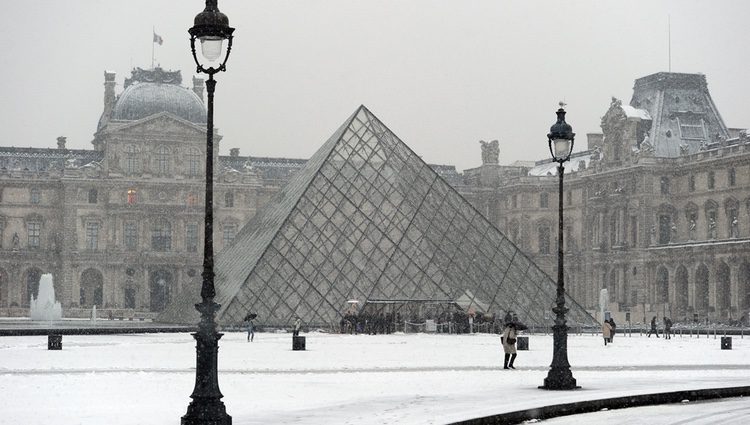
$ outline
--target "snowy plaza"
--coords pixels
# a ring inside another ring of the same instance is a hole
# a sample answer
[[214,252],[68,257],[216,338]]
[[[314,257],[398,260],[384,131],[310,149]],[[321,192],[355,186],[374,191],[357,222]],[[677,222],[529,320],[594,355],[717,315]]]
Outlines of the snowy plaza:
[[[545,378],[552,355],[552,335],[529,335],[530,351],[520,351],[516,363],[517,370],[503,370],[500,337],[492,334],[454,335],[430,334],[355,335],[307,333],[307,351],[291,351],[291,333],[256,333],[254,342],[247,342],[245,333],[228,331],[220,341],[219,380],[224,399],[234,424],[442,424],[530,408],[586,400],[691,389],[744,386],[750,378],[750,339],[733,336],[733,350],[721,350],[719,337],[676,336],[671,339],[618,334],[611,345],[604,346],[600,335],[570,335],[569,340],[569,360],[581,390],[553,392],[536,389]],[[48,351],[46,336],[0,337],[0,391],[5,394],[0,424],[45,424],[51,421],[66,424],[155,424],[176,423],[183,414],[195,381],[195,342],[188,333],[85,336],[63,336],[63,351]],[[679,406],[652,408],[658,415],[687,411]],[[554,423],[574,423],[576,416],[550,420]],[[704,415],[706,407],[700,407],[698,415]],[[596,424],[596,418],[583,421]]]

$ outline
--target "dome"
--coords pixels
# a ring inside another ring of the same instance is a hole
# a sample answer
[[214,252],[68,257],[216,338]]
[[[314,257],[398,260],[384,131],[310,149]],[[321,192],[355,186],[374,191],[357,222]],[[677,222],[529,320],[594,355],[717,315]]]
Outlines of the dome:
[[112,120],[138,120],[162,112],[168,112],[193,123],[206,124],[206,110],[202,101],[193,91],[177,84],[157,82],[134,82],[123,91],[117,100],[113,109]]

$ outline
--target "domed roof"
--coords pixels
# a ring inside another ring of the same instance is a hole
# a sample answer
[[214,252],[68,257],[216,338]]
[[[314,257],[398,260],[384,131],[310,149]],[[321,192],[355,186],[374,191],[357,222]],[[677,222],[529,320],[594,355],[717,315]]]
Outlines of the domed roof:
[[125,89],[116,100],[111,117],[114,120],[138,120],[162,112],[169,112],[192,123],[201,124],[206,124],[206,110],[199,96],[190,89],[180,86],[181,78],[179,71],[173,72],[165,72],[158,67],[154,70],[144,70],[138,69],[133,71],[133,76],[125,81]]

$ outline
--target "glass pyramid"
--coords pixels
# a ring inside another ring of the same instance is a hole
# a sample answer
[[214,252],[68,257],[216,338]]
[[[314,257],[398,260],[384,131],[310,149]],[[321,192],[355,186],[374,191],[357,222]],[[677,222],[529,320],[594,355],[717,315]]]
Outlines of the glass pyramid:
[[[312,157],[265,208],[252,219],[216,258],[216,302],[222,305],[216,319],[222,325],[239,325],[248,313],[257,313],[256,324],[263,326],[290,326],[298,315],[308,326],[335,327],[355,302],[360,307],[391,305],[390,309],[430,305],[451,305],[455,308],[503,316],[508,310],[516,313],[519,320],[530,326],[551,325],[556,284],[492,224],[411,150],[366,108],[362,105]],[[158,319],[166,322],[195,323],[200,319],[193,305],[200,300],[198,287],[178,295]],[[568,297],[568,324],[573,325],[595,325],[594,319],[577,303]]]

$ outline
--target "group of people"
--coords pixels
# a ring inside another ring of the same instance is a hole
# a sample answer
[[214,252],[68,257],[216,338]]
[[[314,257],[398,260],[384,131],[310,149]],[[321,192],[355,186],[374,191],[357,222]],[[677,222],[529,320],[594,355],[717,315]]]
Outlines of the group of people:
[[[672,331],[671,329],[673,324],[671,318],[663,317],[664,332],[663,333],[665,339],[671,339]],[[656,338],[659,338],[659,333],[657,327],[657,317],[653,316],[650,323],[650,329],[647,334],[647,337],[650,337],[652,333],[656,335]]]
[[616,332],[616,324],[613,318],[605,319],[602,325],[602,332],[604,340],[605,347],[608,343],[613,343],[613,338]]

